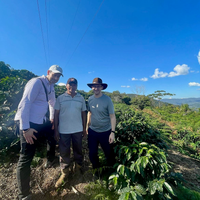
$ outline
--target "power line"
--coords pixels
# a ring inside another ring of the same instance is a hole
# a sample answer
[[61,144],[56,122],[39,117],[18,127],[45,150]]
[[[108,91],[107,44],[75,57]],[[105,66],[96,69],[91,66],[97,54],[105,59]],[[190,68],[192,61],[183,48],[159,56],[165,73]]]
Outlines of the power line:
[[[45,10],[46,18],[46,22],[47,36],[47,49],[48,59],[49,57],[49,38],[48,34],[49,36],[48,31],[48,26],[47,13],[47,1],[45,0]],[[48,64],[49,67],[49,62]],[[47,60],[49,61],[49,59]]]
[[71,55],[71,56],[68,61],[67,64],[68,64],[72,57],[74,53],[80,44],[83,38],[88,30],[90,26],[94,20],[100,9],[102,5],[105,0],[103,0],[100,5],[93,18],[88,26],[85,31],[78,44],[75,49]]
[[41,19],[39,5],[38,0],[37,1],[37,3],[39,16],[41,29],[42,34],[43,44],[45,55],[46,63],[48,68],[47,60],[46,49],[45,47],[44,36],[43,32]]
[[[66,42],[64,46],[66,46],[68,41],[69,37],[70,34],[75,20],[78,10],[81,0],[79,0],[79,2],[76,10],[75,15],[72,22],[69,33],[68,34]],[[64,56],[64,53],[63,53],[61,58],[65,57]],[[63,50],[63,52],[64,52],[64,51]]]

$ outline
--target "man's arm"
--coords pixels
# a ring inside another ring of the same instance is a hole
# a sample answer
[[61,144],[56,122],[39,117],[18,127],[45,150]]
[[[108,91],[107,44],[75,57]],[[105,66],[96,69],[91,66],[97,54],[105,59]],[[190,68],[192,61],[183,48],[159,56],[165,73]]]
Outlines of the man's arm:
[[86,136],[86,126],[87,118],[86,111],[82,111],[81,116],[82,116],[83,130],[83,136]]
[[87,116],[87,122],[86,131],[88,135],[88,129],[91,123],[91,113],[92,112],[88,111]]
[[41,82],[39,80],[35,79],[31,79],[27,84],[25,87],[24,91],[23,96],[18,107],[18,110],[20,110],[20,130],[22,130],[29,129],[30,127],[29,123],[30,111],[32,104],[36,99],[41,89]]
[[58,129],[59,121],[59,116],[60,110],[55,110],[54,115],[54,136],[56,141],[59,141],[59,133]]
[[116,119],[115,114],[110,114],[111,128],[111,133],[109,137],[109,142],[110,144],[114,142],[115,136],[115,132],[114,134],[116,125]]
[[35,133],[37,133],[38,132],[34,129],[30,128],[29,123],[30,110],[33,102],[34,102],[38,95],[41,87],[40,86],[40,82],[36,79],[31,79],[27,84],[25,87],[23,96],[18,109],[20,109],[21,114],[20,119],[20,129],[22,130],[23,134],[24,137],[27,143],[34,144],[34,140],[33,139],[37,140],[37,139],[34,134]]

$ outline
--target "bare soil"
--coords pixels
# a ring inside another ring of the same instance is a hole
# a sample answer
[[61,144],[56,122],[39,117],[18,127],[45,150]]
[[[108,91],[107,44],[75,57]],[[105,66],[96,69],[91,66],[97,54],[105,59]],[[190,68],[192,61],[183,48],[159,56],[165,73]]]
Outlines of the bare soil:
[[[84,189],[87,184],[92,181],[95,181],[97,178],[93,175],[91,163],[89,162],[88,151],[86,142],[85,141],[83,149],[84,154],[83,173],[75,173],[72,168],[67,180],[61,188],[57,189],[55,188],[55,184],[59,177],[60,173],[59,161],[58,159],[52,167],[47,169],[44,167],[46,159],[41,159],[37,167],[32,167],[31,172],[31,181],[30,185],[31,185],[32,198],[39,200],[63,200],[61,199],[70,200],[87,200],[88,198],[85,193]],[[10,200],[17,199],[18,189],[17,190],[16,169],[17,167],[18,155],[11,163],[5,166],[0,166],[0,199],[6,200]]]
[[[71,172],[65,184],[60,188],[56,190],[54,186],[60,175],[60,171],[59,164],[58,160],[51,168],[47,169],[44,168],[45,160],[46,159],[40,160],[39,165],[31,170],[31,191],[33,194],[33,199],[42,200],[63,200],[61,199],[70,200],[88,200],[89,198],[86,194],[84,189],[87,184],[92,181],[95,181],[96,179],[92,172],[92,167],[88,155],[87,143],[88,142],[84,141],[83,146],[84,159],[83,168],[83,173],[82,175]],[[181,173],[186,182],[185,183],[186,186],[199,190],[200,190],[200,161],[187,156],[180,153],[173,147],[168,151],[168,155],[167,159],[172,167],[172,171],[177,173]],[[5,165],[0,167],[0,199],[7,200],[12,200],[17,198],[17,193],[18,193],[16,177],[16,171],[18,156],[16,156],[9,165]],[[166,124],[169,126],[173,129],[173,124]]]

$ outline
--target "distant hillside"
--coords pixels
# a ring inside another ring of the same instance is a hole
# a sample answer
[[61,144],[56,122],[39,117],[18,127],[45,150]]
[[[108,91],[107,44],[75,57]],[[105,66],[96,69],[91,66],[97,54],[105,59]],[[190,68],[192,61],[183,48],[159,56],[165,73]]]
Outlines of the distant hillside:
[[200,108],[200,98],[186,98],[182,99],[163,99],[160,101],[176,105],[188,104],[190,108]]

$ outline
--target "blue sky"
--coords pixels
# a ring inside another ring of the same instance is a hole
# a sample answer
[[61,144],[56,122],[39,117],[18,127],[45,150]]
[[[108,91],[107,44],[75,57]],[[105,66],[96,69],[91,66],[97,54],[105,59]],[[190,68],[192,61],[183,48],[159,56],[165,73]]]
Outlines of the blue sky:
[[0,60],[5,62],[15,69],[26,69],[38,75],[46,74],[47,69],[54,64],[60,65],[63,69],[64,73],[64,77],[60,79],[59,83],[65,83],[69,77],[75,77],[78,81],[78,89],[88,91],[91,89],[86,85],[91,82],[96,77],[100,77],[104,82],[108,84],[107,92],[117,91],[128,93],[150,94],[157,90],[163,90],[177,95],[172,98],[200,97],[200,36],[200,25],[199,16],[200,0],[189,1],[171,0],[143,0],[139,1],[127,0],[45,0],[38,0],[42,26],[42,32],[41,28],[37,0],[0,0]]

